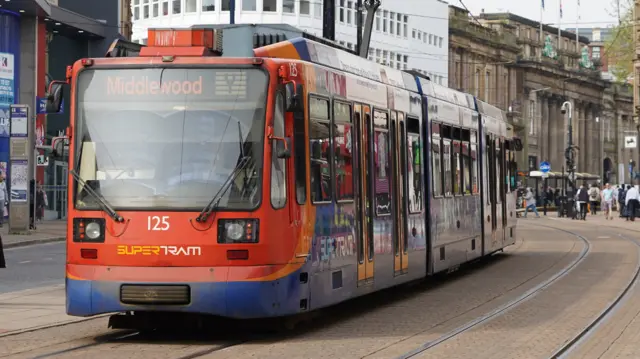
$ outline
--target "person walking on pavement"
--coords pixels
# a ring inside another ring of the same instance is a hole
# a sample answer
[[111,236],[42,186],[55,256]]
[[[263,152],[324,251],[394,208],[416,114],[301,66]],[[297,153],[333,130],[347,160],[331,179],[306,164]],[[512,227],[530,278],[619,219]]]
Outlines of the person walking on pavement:
[[586,220],[587,208],[587,204],[589,199],[589,195],[587,189],[586,190],[584,183],[579,189],[576,194],[576,202],[578,206],[579,210],[578,220],[579,219],[587,221]]
[[527,205],[525,209],[524,218],[527,218],[527,215],[530,208],[534,213],[535,213],[537,218],[540,218],[539,214],[536,207],[536,202],[535,197],[532,192],[531,188],[527,188],[525,196],[526,204]]
[[618,205],[619,217],[621,218],[626,217],[625,213],[626,209],[626,204],[625,206],[626,198],[627,186],[624,184],[622,184],[619,189],[618,194]]
[[0,173],[0,203],[1,207],[0,214],[0,228],[3,227],[4,221],[4,216],[6,205],[7,207],[9,197],[8,196],[6,184],[5,177],[3,173]]
[[603,191],[602,192],[602,196],[601,201],[602,205],[602,209],[605,215],[605,220],[610,219],[608,220],[613,220],[613,213],[612,213],[614,198],[615,197],[613,188],[607,182]]
[[625,201],[626,206],[627,210],[627,221],[632,220],[630,221],[635,221],[636,210],[638,209],[640,202],[640,194],[636,186],[632,186],[631,188],[627,190]]
[[589,190],[589,202],[591,215],[595,215],[597,214],[597,210],[598,201],[600,198],[600,191],[596,183],[593,183],[590,189]]

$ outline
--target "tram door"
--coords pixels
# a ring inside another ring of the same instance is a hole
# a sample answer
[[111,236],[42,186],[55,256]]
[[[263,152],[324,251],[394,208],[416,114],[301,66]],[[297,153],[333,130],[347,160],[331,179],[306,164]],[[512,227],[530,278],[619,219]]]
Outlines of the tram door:
[[486,135],[488,166],[488,174],[489,194],[491,214],[490,213],[491,231],[491,241],[490,248],[492,248],[496,245],[497,237],[497,233],[498,199],[497,182],[496,180],[498,176],[496,172],[496,143],[491,135]]
[[405,205],[405,197],[407,194],[407,189],[405,185],[406,180],[405,175],[407,173],[406,154],[406,133],[404,118],[404,114],[391,111],[391,129],[390,133],[392,148],[392,186],[394,230],[394,275],[400,275],[408,272],[407,232],[407,209]]
[[372,137],[372,120],[370,107],[366,105],[356,104],[354,107],[354,113],[356,133],[356,152],[357,156],[356,160],[357,166],[354,166],[356,177],[356,187],[357,233],[358,286],[368,285],[373,283],[374,275],[374,258],[373,224],[372,169],[373,154]]
[[499,243],[501,247],[504,240],[504,221],[506,210],[506,205],[504,195],[504,156],[503,141],[498,137],[494,137],[494,164],[495,170],[493,178],[496,197],[496,202],[497,206],[496,210],[495,229],[496,234],[495,235],[494,241]]

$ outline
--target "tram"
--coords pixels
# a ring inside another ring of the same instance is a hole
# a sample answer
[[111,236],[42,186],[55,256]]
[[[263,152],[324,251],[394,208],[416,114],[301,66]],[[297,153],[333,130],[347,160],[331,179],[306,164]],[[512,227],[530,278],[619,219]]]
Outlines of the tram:
[[[72,316],[91,316],[110,312],[144,316],[172,312],[205,314],[238,319],[280,317],[308,312],[360,296],[445,271],[500,250],[515,242],[515,199],[508,178],[515,142],[500,111],[466,94],[434,84],[426,78],[373,63],[332,46],[302,37],[256,48],[252,58],[223,57],[219,30],[201,28],[175,30],[149,29],[149,44],[135,57],[81,59],[67,69],[67,82],[71,87],[71,123],[67,131],[69,142],[69,212],[66,275],[66,312]],[[62,99],[61,82],[51,84],[48,108],[59,109]]]

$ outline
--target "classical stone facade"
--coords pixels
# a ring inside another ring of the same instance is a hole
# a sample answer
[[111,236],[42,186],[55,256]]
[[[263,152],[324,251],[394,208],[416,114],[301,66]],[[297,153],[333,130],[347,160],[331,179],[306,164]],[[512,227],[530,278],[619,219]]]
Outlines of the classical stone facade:
[[604,157],[603,162],[603,177],[611,183],[630,183],[631,181],[628,165],[633,158],[637,163],[638,157],[638,150],[625,149],[625,138],[629,136],[637,136],[636,124],[633,115],[633,94],[631,85],[613,85],[605,91],[604,98],[604,113],[605,119],[604,123],[603,136]]
[[468,16],[466,10],[450,5],[449,86],[472,94],[504,110],[525,145],[517,164],[520,170],[537,170],[541,161],[549,161],[553,172],[562,172],[565,165],[565,151],[568,146],[569,115],[561,112],[563,102],[571,103],[572,111],[573,145],[577,146],[576,172],[589,173],[611,182],[622,181],[621,163],[628,179],[628,161],[636,155],[624,148],[624,140],[635,128],[632,117],[633,110],[631,93],[627,87],[618,86],[602,79],[599,69],[590,61],[587,38],[581,36],[576,44],[576,34],[545,25],[540,36],[540,23],[509,13],[482,13],[474,19]]
[[525,151],[520,169],[536,169],[541,161],[551,162],[552,171],[561,172],[565,164],[565,150],[568,145],[569,116],[561,113],[562,104],[566,101],[572,104],[572,116],[571,120],[573,131],[572,143],[578,148],[576,166],[577,172],[594,174],[606,180],[618,169],[609,167],[605,175],[605,159],[614,160],[605,150],[624,146],[619,136],[606,138],[606,129],[621,128],[624,116],[632,111],[630,104],[620,92],[614,98],[612,107],[617,115],[610,115],[613,111],[605,109],[605,92],[611,92],[612,83],[602,80],[598,67],[594,67],[588,56],[588,39],[580,36],[578,44],[574,33],[547,26],[543,26],[543,33],[540,37],[540,23],[512,14],[480,14],[480,21],[487,26],[504,31],[514,29],[522,50],[517,61],[519,84],[519,108],[524,114],[523,121],[520,125],[520,133],[525,140]]
[[511,32],[502,33],[484,26],[468,17],[466,10],[450,5],[449,28],[449,87],[472,94],[480,99],[504,110],[508,111],[517,97],[517,69],[513,66],[521,50],[516,41],[516,36]]

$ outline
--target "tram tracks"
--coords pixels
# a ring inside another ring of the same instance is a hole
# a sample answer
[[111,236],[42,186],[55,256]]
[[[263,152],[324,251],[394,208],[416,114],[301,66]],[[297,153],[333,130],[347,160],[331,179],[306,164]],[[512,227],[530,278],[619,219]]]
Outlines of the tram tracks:
[[553,276],[527,291],[513,300],[506,303],[490,312],[447,333],[434,340],[425,343],[421,346],[397,357],[397,359],[406,359],[415,357],[440,344],[474,328],[492,319],[505,313],[516,306],[536,295],[562,278],[578,266],[588,255],[591,248],[591,242],[586,238],[574,232],[569,231],[550,226],[539,225],[540,226],[557,230],[574,235],[583,242],[584,246],[577,257],[560,271]]
[[[541,225],[540,226],[550,228],[573,235],[584,243],[583,249],[578,257],[563,269],[539,285],[531,289],[520,296],[496,308],[492,311],[440,336],[436,339],[426,342],[420,346],[399,356],[398,358],[410,358],[427,355],[431,351],[453,339],[460,337],[498,318],[503,317],[511,310],[526,302],[558,282],[564,277],[578,268],[589,257],[592,246],[592,241],[579,233],[561,228]],[[604,308],[596,315],[590,318],[582,328],[572,333],[565,342],[547,353],[551,353],[550,358],[564,358],[568,357],[597,331],[599,327],[609,319],[633,294],[637,281],[640,277],[640,242],[618,232],[615,236],[634,245],[638,258],[633,271],[624,286],[618,291]],[[618,231],[622,232],[626,231],[639,232],[634,230],[612,226],[602,226],[605,227],[614,228]],[[517,315],[510,318],[517,321]],[[508,353],[504,352],[505,357],[508,357]],[[437,357],[436,353],[430,353]],[[478,354],[479,359],[483,355]],[[603,236],[597,238],[608,238]]]

